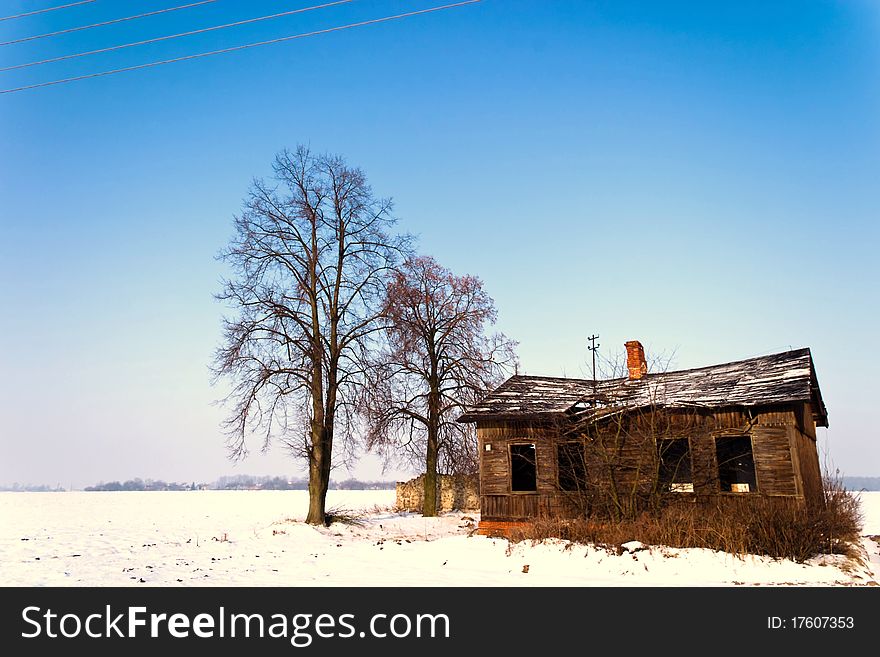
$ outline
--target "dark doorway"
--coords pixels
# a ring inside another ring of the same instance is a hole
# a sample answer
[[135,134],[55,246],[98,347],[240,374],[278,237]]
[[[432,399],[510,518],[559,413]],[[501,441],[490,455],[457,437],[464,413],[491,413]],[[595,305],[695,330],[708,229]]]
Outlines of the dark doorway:
[[536,492],[536,452],[534,444],[511,444],[510,449],[511,477],[511,490],[521,492]]

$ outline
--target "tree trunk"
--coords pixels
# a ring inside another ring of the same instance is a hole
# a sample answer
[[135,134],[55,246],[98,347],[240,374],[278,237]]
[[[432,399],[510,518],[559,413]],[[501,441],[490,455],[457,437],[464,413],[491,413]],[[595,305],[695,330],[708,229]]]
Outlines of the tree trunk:
[[426,454],[426,468],[424,480],[424,493],[423,500],[422,515],[426,517],[433,517],[437,515],[438,503],[437,495],[438,483],[437,465],[438,459],[438,446],[435,432],[429,432]]
[[429,377],[428,414],[426,461],[422,515],[426,517],[436,517],[440,500],[437,499],[438,479],[437,467],[438,463],[440,414],[439,381],[436,375],[436,368],[435,359],[432,359],[431,377]]
[[330,462],[332,457],[332,435],[333,417],[324,411],[324,392],[320,359],[315,357],[313,368],[312,393],[313,418],[311,422],[311,443],[309,453],[309,508],[306,520],[308,524],[321,525],[326,524],[326,495],[329,485]]
[[309,456],[309,507],[306,522],[310,524],[319,525],[325,524],[326,496],[329,485],[329,469],[330,450],[326,448],[326,428],[313,426],[312,447]]
[[311,463],[309,470],[309,503],[308,514],[306,518],[307,523],[315,525],[324,525],[326,521],[325,511],[326,503],[326,495],[328,483],[324,481],[320,473],[322,470]]
[[[326,497],[329,485],[332,461],[333,430],[335,414],[316,403],[312,409],[320,419],[312,421],[311,434],[311,450],[309,456],[309,510],[305,521],[310,524],[321,525],[326,524]],[[336,399],[335,381],[328,385],[327,397],[328,405],[332,409]],[[314,399],[322,399],[315,392]]]

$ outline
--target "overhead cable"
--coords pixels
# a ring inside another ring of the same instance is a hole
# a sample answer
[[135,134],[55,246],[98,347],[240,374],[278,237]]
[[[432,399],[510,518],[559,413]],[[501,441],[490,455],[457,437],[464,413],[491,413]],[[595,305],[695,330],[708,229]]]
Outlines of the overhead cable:
[[42,60],[0,68],[0,72],[36,66],[70,59],[119,50],[131,47],[149,44],[214,31],[277,18],[352,2],[355,0],[335,0],[335,1],[261,17],[253,18],[226,24],[193,30],[185,32],[117,45],[99,49],[55,57]]
[[0,90],[0,94],[6,94],[116,74],[205,57],[244,50],[250,48],[330,33],[363,26],[391,21],[423,14],[431,13],[481,2],[481,0],[465,0],[463,1],[364,21],[303,33],[237,46],[158,61],[56,80],[13,88]]
[[182,5],[152,11],[139,14],[76,27],[68,28],[52,32],[29,36],[3,42],[0,42],[0,46],[4,46],[57,36],[86,30],[152,16],[187,9],[216,2],[219,0],[200,0],[200,1]]
[[41,9],[4,17],[0,17],[0,22],[41,14],[91,3],[96,0],[80,0],[82,1]]

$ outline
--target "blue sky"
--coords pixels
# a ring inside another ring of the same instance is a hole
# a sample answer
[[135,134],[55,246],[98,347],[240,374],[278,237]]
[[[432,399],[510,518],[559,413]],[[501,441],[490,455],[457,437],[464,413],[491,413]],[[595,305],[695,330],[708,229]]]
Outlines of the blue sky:
[[[880,184],[880,8],[873,1],[688,3],[488,0],[464,7],[230,54],[0,96],[0,418],[0,481],[80,485],[133,477],[206,481],[228,473],[299,474],[298,465],[280,450],[233,466],[226,457],[207,365],[218,342],[222,307],[212,299],[224,270],[214,257],[232,234],[232,219],[253,177],[267,175],[275,152],[301,143],[342,155],[365,171],[376,193],[394,198],[401,229],[419,235],[419,247],[456,272],[479,275],[499,308],[499,328],[518,341],[523,372],[534,374],[585,376],[587,335],[598,332],[605,357],[620,355],[626,340],[637,339],[677,370],[805,346],[811,347],[832,426],[819,432],[824,461],[848,475],[880,474],[880,439],[876,425],[878,308]],[[285,36],[443,4],[421,0],[359,0],[347,4],[234,29],[0,74],[4,89]],[[0,48],[2,67],[309,6],[310,2],[220,0],[202,7]],[[181,4],[172,0],[98,1],[81,7],[0,23],[0,42]],[[62,3],[27,0],[3,3],[3,16]],[[376,461],[366,457],[352,474],[381,478]]]

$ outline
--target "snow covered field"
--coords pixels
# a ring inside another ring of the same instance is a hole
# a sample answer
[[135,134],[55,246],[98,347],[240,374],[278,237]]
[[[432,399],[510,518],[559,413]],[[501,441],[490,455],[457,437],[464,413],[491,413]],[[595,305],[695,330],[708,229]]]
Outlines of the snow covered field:
[[196,491],[192,492],[112,492],[0,493],[0,586],[26,586],[560,586],[862,585],[880,580],[880,544],[866,536],[880,534],[880,492],[861,493],[865,517],[863,544],[866,557],[859,563],[837,556],[817,559],[807,565],[756,557],[740,558],[707,550],[654,547],[618,556],[596,548],[550,540],[536,545],[470,535],[479,515],[455,513],[428,520],[414,514],[393,514],[394,491],[329,491],[328,507],[369,510],[363,526],[335,524],[325,529],[302,524],[307,504],[306,491]]

